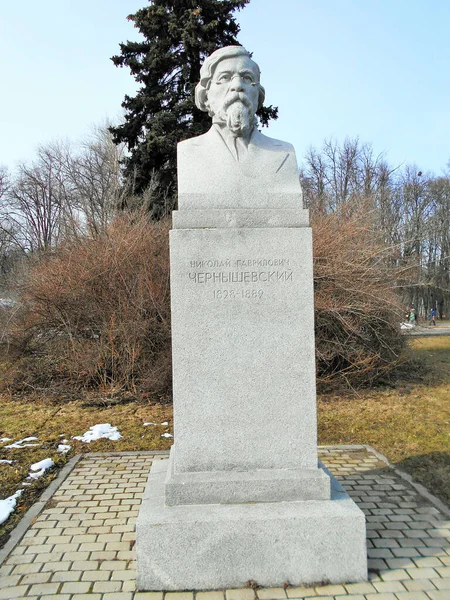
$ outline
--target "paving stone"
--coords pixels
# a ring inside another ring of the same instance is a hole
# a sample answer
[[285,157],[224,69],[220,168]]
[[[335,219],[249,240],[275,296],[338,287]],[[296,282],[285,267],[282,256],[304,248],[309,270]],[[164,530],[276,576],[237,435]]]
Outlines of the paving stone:
[[44,563],[41,570],[44,572],[53,572],[64,571],[64,572],[69,570],[72,564],[70,561],[63,561],[61,562],[50,562]]
[[93,587],[93,591],[102,593],[109,592],[116,592],[121,591],[122,587],[122,582],[118,581],[100,581],[94,583]]
[[386,560],[380,559],[369,558],[368,561],[368,569],[371,570],[385,570],[387,569],[387,565],[385,561]]
[[[254,600],[256,597],[255,591],[252,589],[246,588],[248,589],[232,589],[226,590],[225,594],[226,600]],[[167,593],[166,596],[167,599]]]
[[286,588],[287,597],[291,599],[304,598],[313,596],[317,596],[314,588],[295,587],[291,588]]
[[43,565],[39,563],[35,563],[33,564],[21,564],[17,565],[13,568],[12,575],[22,575],[32,573],[38,573],[41,569]]
[[63,555],[63,561],[76,561],[87,560],[89,556],[89,552],[85,551],[80,551],[78,552],[65,552]]
[[[135,592],[135,551],[129,548],[135,541],[135,521],[151,461],[135,455],[103,456],[90,455],[82,459],[53,497],[59,504],[43,511],[0,570],[0,588],[8,590],[7,599],[39,597],[59,600],[164,600],[163,592]],[[336,475],[367,514],[370,583],[322,586],[315,588],[260,588],[258,598],[334,598],[341,600],[423,600],[450,600],[450,520],[444,518],[434,506],[424,506],[424,500],[375,457],[366,451],[355,452],[320,448],[320,457]],[[63,587],[78,584],[89,586],[78,590],[64,589],[58,594],[34,594],[30,588],[25,596],[23,587],[49,584]],[[247,588],[239,590],[227,590],[226,599],[252,600],[257,597],[253,590]],[[225,600],[225,591],[196,593],[195,600]],[[64,579],[64,573],[79,573],[82,577],[75,582]],[[95,584],[113,586],[102,592],[94,589]],[[174,593],[166,593],[167,600],[178,600]],[[380,466],[383,472],[369,472]],[[189,600],[193,600],[194,594],[188,593]]]
[[442,567],[442,561],[435,557],[421,557],[419,558],[414,558],[414,562],[417,567]]
[[109,551],[93,551],[90,556],[90,558],[94,560],[105,561],[111,561],[115,559],[117,555],[117,552]]
[[395,580],[391,581],[386,581],[372,582],[377,591],[381,593],[394,593],[401,592],[406,590],[402,582]]
[[25,595],[29,587],[28,585],[21,585],[17,586],[13,586],[6,588],[0,590],[0,600],[12,600],[20,597]]
[[125,591],[128,592],[128,591],[135,592],[136,590],[136,581],[135,576],[134,578],[127,581],[123,581],[122,584],[122,591],[125,592]]
[[430,579],[434,578],[438,575],[436,571],[434,569],[430,568],[416,568],[412,569],[412,568],[407,570],[409,575],[413,579]]
[[[35,573],[22,576],[20,583],[22,585],[28,584],[33,585],[31,584],[45,583],[49,582],[52,573],[46,572],[41,572],[39,573]],[[0,580],[0,587],[6,587],[2,585]]]
[[441,590],[446,589],[450,590],[450,579],[431,579],[432,583],[434,584],[437,589]]
[[286,599],[287,597],[285,590],[282,588],[262,588],[257,590],[257,598],[263,600],[271,600]]
[[448,591],[439,590],[437,591],[432,591],[428,592],[429,597],[433,600],[448,600],[449,596]]
[[435,585],[428,579],[415,579],[417,580],[404,581],[403,583],[405,587],[408,591],[421,591],[436,590]]
[[351,594],[363,594],[374,593],[376,590],[371,583],[354,583],[352,584],[346,584],[345,587],[348,593]]
[[346,594],[346,591],[343,585],[327,585],[323,586],[319,586],[315,588],[316,594],[324,596],[330,595],[328,596],[342,595]]
[[130,568],[127,570],[117,570],[119,571],[113,570],[112,572],[111,579],[114,580],[126,581],[129,580],[135,580],[136,578],[135,569]]
[[111,570],[109,571],[125,570],[127,566],[127,562],[125,561],[104,560],[100,565],[100,570]]
[[97,570],[99,567],[99,561],[94,561],[96,560],[88,561],[74,561],[71,566],[69,570],[78,571],[88,571]]
[[368,557],[373,558],[379,558],[388,559],[393,558],[393,554],[391,550],[387,548],[374,548],[368,550]]
[[29,554],[31,555],[26,554],[28,555],[16,556],[13,555],[8,558],[8,563],[14,565],[19,565],[28,564],[32,563],[36,555]]
[[80,551],[88,552],[95,551],[101,551],[105,550],[106,543],[102,542],[85,542],[87,543],[82,542],[80,545]]
[[35,595],[37,596],[46,594],[48,595],[57,593],[59,588],[59,583],[39,583],[31,586],[29,590],[28,595]]
[[81,580],[82,571],[58,571],[52,574],[52,582],[75,582]]
[[75,582],[67,582],[63,584],[61,591],[64,593],[76,594],[77,593],[87,593],[89,590],[91,585],[90,582],[84,582],[79,581]]
[[[13,575],[6,575],[6,576],[1,573],[0,582],[0,589],[11,587],[18,585],[19,581],[22,577],[22,575],[21,574]],[[27,583],[25,580],[23,583]]]
[[10,575],[10,574],[13,569],[13,565],[6,565],[6,564],[0,567],[0,576],[6,576]]
[[429,600],[429,598],[424,592],[416,591],[414,592],[401,592],[396,594],[398,600]]
[[398,541],[388,538],[384,538],[386,539],[377,539],[373,540],[374,545],[378,548],[395,548],[399,547],[399,545]]
[[410,559],[405,557],[401,558],[398,558],[386,559],[386,562],[389,567],[389,568],[393,569],[406,568],[410,567],[414,568],[416,566],[414,562]]
[[414,548],[393,548],[392,551],[395,557],[417,557],[421,556],[420,551],[416,548],[412,547]]
[[108,581],[111,576],[111,572],[109,571],[92,570],[94,571],[84,571],[81,579],[84,581],[96,582],[97,581]]

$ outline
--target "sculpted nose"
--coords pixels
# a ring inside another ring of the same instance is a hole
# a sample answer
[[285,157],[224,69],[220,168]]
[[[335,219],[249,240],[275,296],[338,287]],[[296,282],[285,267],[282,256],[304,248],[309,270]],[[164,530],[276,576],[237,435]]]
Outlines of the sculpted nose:
[[234,76],[231,82],[231,91],[239,92],[243,91],[243,86],[241,78],[238,76]]

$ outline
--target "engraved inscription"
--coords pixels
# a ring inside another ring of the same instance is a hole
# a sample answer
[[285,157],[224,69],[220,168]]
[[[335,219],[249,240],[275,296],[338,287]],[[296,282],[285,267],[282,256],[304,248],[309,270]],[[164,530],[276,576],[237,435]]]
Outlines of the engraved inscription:
[[[236,300],[240,299],[253,300],[261,299],[265,293],[263,287],[275,284],[290,284],[293,280],[293,271],[290,264],[290,259],[280,258],[245,258],[235,259],[225,258],[221,259],[211,258],[210,259],[194,260],[189,261],[189,269],[187,275],[190,281],[194,284],[211,290],[213,299],[218,300]],[[243,287],[222,287],[224,284],[243,284]]]
[[213,298],[219,300],[232,300],[240,298],[247,299],[254,299],[261,298],[265,292],[261,289],[250,289],[233,289],[213,290]]
[[292,280],[292,271],[240,271],[218,272],[215,271],[211,272],[189,272],[189,278],[196,283],[200,284],[217,283],[252,283],[290,281]]

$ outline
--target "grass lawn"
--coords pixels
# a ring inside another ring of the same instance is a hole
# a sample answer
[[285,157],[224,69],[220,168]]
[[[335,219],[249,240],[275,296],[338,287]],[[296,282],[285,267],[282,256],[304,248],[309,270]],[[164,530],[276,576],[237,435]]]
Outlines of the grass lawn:
[[408,352],[416,364],[396,380],[392,386],[358,392],[358,396],[346,394],[318,397],[318,410],[319,443],[323,445],[332,444],[369,444],[386,456],[401,469],[410,473],[417,482],[421,483],[442,500],[450,506],[450,336],[409,339]]
[[[358,395],[347,393],[320,396],[318,402],[319,444],[370,444],[428,488],[445,502],[450,503],[450,337],[412,338],[409,343],[409,353],[418,363],[413,373],[405,371],[391,386],[362,391]],[[0,527],[0,547],[26,510],[56,475],[57,468],[51,469],[30,485],[22,486],[29,473],[30,465],[46,458],[52,458],[58,468],[75,454],[85,452],[169,449],[173,439],[162,436],[172,432],[172,406],[134,401],[112,405],[97,392],[95,397],[91,394],[80,400],[60,401],[36,395],[18,398],[0,395],[0,438],[11,438],[11,441],[0,442],[0,460],[10,460],[12,464],[0,463],[0,500],[10,496],[18,489],[24,488],[15,511]],[[116,441],[102,439],[89,444],[74,440],[71,436],[82,435],[94,424],[109,423],[118,428],[123,437]],[[7,445],[29,436],[37,437],[36,446],[17,449],[6,449]],[[59,454],[56,449],[64,438],[73,448],[66,454]],[[143,426],[148,421],[154,425]]]

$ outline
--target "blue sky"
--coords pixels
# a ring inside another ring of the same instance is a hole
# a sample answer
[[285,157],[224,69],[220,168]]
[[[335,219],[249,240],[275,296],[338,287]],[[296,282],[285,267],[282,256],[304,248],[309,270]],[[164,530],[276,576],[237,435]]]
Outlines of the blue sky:
[[[420,170],[441,173],[450,157],[450,0],[252,0],[237,16],[242,29],[238,40],[252,52],[262,71],[262,82],[266,89],[266,104],[279,105],[279,120],[264,133],[294,143],[299,161],[309,146],[320,146],[324,138],[332,136],[339,140],[357,135],[363,142],[371,142],[377,153],[384,152],[392,165],[416,163]],[[38,144],[62,138],[79,139],[89,132],[89,126],[109,119],[120,119],[122,98],[137,89],[127,69],[117,69],[108,58],[119,52],[119,42],[139,39],[139,34],[125,17],[148,3],[144,0],[26,0],[16,3],[0,0],[0,163],[12,168],[19,160],[31,160]]]

